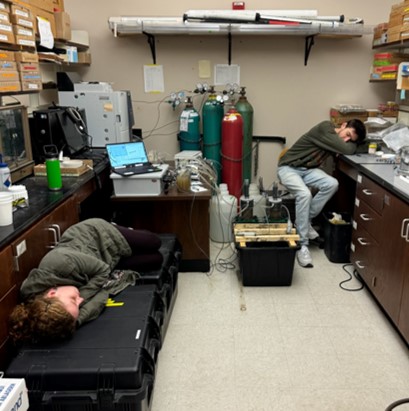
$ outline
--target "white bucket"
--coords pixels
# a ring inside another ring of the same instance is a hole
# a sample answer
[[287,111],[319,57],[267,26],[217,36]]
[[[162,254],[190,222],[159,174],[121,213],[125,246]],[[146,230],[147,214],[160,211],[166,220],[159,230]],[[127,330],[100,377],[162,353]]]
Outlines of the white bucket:
[[11,193],[5,192],[0,192],[0,226],[4,226],[11,225],[13,222],[13,207],[12,209],[13,196]]
[[210,205],[210,237],[213,241],[222,243],[233,242],[233,232],[232,223],[237,215],[237,199],[234,195],[224,194],[225,195],[213,196]]

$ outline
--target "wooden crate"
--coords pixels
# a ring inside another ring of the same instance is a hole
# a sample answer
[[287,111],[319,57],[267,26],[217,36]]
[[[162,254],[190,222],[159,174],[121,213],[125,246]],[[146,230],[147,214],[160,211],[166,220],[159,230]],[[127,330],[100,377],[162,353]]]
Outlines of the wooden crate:
[[234,225],[234,234],[235,242],[241,246],[239,247],[246,247],[246,244],[250,242],[264,242],[287,241],[290,247],[297,247],[296,241],[299,241],[300,237],[296,232],[295,228],[291,228],[288,233],[287,223],[263,223],[259,224],[255,223],[238,223]]

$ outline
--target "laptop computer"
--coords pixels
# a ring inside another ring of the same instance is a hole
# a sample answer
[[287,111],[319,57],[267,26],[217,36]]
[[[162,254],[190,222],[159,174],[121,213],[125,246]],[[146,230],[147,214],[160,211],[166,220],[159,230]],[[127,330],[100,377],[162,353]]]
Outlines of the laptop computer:
[[151,163],[149,161],[144,143],[143,141],[135,141],[133,142],[127,142],[107,144],[106,148],[111,167],[113,172],[123,176],[130,176],[138,174],[151,173],[161,171]]

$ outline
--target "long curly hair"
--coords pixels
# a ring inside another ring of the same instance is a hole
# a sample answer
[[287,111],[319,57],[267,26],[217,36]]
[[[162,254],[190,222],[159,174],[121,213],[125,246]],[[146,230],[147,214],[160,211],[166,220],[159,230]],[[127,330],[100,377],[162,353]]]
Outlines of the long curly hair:
[[59,300],[55,298],[46,297],[42,295],[37,296],[16,306],[10,315],[9,324],[9,333],[15,344],[32,343],[40,343],[61,340],[71,337],[76,328],[76,319],[70,314],[67,311]]

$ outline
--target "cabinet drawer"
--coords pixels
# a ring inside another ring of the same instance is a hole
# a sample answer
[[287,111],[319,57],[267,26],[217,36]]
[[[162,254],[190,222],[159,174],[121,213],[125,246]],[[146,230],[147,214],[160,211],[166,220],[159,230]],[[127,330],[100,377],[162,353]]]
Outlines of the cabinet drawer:
[[359,273],[368,285],[370,285],[372,280],[372,276],[375,271],[377,265],[376,258],[379,248],[379,243],[365,230],[361,228],[358,230],[354,229],[352,233],[350,259]]
[[13,261],[12,248],[8,247],[0,252],[0,265],[1,269],[0,286],[0,299],[6,294],[15,282],[14,273]]
[[386,192],[382,187],[365,176],[359,174],[357,180],[356,196],[360,199],[364,201],[376,211],[381,215],[384,205],[384,199]]
[[379,241],[383,233],[382,221],[382,217],[376,212],[364,201],[357,197],[355,201],[354,218],[354,228],[359,231],[362,227],[370,234],[378,241]]

